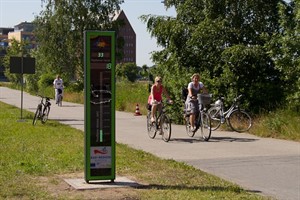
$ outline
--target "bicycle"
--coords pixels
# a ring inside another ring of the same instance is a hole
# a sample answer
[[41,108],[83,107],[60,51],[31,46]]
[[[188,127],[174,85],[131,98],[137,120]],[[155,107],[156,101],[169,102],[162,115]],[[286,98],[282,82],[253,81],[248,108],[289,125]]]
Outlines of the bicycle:
[[44,97],[39,95],[37,96],[41,97],[40,103],[38,104],[33,120],[33,125],[36,125],[38,119],[40,119],[43,124],[48,120],[48,116],[50,111],[51,104],[50,102],[50,98],[48,97]]
[[63,98],[62,93],[62,89],[57,89],[58,93],[57,91],[57,102],[55,103],[59,104],[57,105],[61,107],[62,105],[62,100]]
[[210,104],[211,100],[211,94],[198,94],[197,97],[198,98],[194,100],[197,101],[198,101],[199,109],[197,113],[196,112],[195,125],[196,128],[195,131],[193,131],[191,130],[190,119],[190,115],[188,110],[184,109],[184,115],[186,131],[187,135],[191,137],[194,137],[195,133],[199,130],[201,131],[201,137],[204,141],[208,141],[210,139],[211,135],[211,121],[209,116],[207,113],[207,111],[206,106]]
[[162,108],[161,112],[157,111],[155,115],[155,121],[153,122],[151,122],[151,105],[148,104],[147,109],[148,110],[147,117],[147,124],[148,136],[152,139],[154,139],[158,131],[161,131],[162,139],[166,142],[170,141],[171,135],[171,121],[169,117],[167,116],[165,108],[165,103],[161,102],[158,102],[158,104],[162,104]]
[[219,97],[217,101],[212,106],[208,111],[209,114],[211,118],[212,124],[212,130],[217,130],[220,126],[222,124],[226,122],[231,128],[233,130],[237,132],[243,132],[247,131],[251,128],[252,124],[252,120],[250,116],[245,110],[241,109],[239,105],[242,95],[237,96],[239,97],[234,98],[233,102],[230,108],[226,111],[224,111],[224,97]]

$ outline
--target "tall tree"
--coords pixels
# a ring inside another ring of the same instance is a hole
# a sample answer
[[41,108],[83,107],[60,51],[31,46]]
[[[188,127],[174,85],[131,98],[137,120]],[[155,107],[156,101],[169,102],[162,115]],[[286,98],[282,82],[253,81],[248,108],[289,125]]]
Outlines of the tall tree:
[[115,11],[120,9],[119,5],[124,2],[121,0],[112,0],[108,1],[90,0],[44,0],[46,7],[35,20],[37,27],[35,32],[39,46],[37,54],[40,54],[43,61],[39,63],[43,65],[44,72],[53,74],[57,73],[64,74],[68,79],[76,73],[79,77],[83,77],[83,35],[85,30],[117,30],[117,22],[112,20],[115,15]]
[[296,107],[299,112],[300,108],[300,49],[300,0],[294,0],[289,2],[289,4],[280,4],[279,10],[281,18],[280,20],[280,24],[282,31],[276,33],[270,43],[265,46],[269,50],[269,54],[273,57],[276,64],[276,68],[281,72],[281,78],[284,83],[286,83],[283,88],[286,94],[287,98],[287,102],[292,108]]
[[11,44],[8,48],[7,46],[6,52],[7,52],[4,58],[4,61],[3,61],[5,68],[5,73],[4,71],[5,76],[9,79],[10,82],[16,83],[16,84],[20,82],[21,78],[21,75],[19,74],[14,74],[10,73],[10,57],[14,56],[21,57],[21,56],[26,57],[30,56],[30,51],[28,47],[29,43],[27,40],[17,41],[16,39],[12,39]]
[[[252,109],[269,108],[270,104],[270,100],[280,102],[283,98],[283,91],[278,89],[278,84],[280,81],[280,72],[275,66],[272,56],[270,56],[265,48],[265,44],[271,40],[274,33],[280,32],[278,4],[282,0],[220,0],[216,1],[202,0],[164,0],[166,8],[174,6],[177,13],[176,17],[145,15],[140,18],[147,24],[147,28],[153,37],[157,38],[158,44],[165,48],[161,51],[155,52],[152,56],[153,60],[157,65],[158,70],[164,75],[168,75],[168,79],[176,80],[175,88],[181,88],[178,84],[185,84],[189,81],[188,77],[194,72],[200,72],[210,91],[216,95],[224,95],[231,99],[239,93],[243,93],[247,99],[246,104]],[[268,96],[257,95],[262,93]]]

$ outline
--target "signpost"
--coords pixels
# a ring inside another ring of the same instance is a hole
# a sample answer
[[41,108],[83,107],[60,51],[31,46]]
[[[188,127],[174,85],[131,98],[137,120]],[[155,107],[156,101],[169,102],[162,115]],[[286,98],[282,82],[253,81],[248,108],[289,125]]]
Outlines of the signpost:
[[115,32],[91,31],[85,31],[84,43],[85,51],[84,61],[85,67],[85,180],[88,184],[90,181],[103,180],[110,180],[114,183],[115,175]]
[[23,118],[23,84],[23,74],[35,74],[35,58],[20,56],[22,57],[10,57],[10,73],[14,73],[21,74],[21,118],[19,121],[19,122],[23,122],[24,121]]

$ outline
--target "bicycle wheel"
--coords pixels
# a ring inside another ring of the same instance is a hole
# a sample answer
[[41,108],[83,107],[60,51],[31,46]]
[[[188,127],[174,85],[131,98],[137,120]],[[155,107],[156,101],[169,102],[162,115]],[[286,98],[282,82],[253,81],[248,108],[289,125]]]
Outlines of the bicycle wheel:
[[195,133],[195,130],[194,132],[192,131],[191,130],[190,120],[189,116],[185,116],[184,119],[185,117],[185,122],[186,132],[189,137],[194,137]]
[[198,130],[200,130],[200,133],[203,140],[208,141],[210,139],[211,135],[211,123],[209,115],[205,112],[201,112],[201,117],[200,126]]
[[168,116],[164,115],[163,115],[161,120],[163,120],[162,127],[161,127],[163,132],[162,135],[162,139],[166,142],[168,142],[170,140],[171,136],[171,122]]
[[58,106],[60,106],[61,108],[62,104],[62,95],[58,95]]
[[152,139],[154,139],[156,135],[156,123],[152,123],[151,120],[151,112],[148,112],[147,117],[147,126],[148,136]]
[[218,107],[211,107],[208,111],[208,116],[209,114],[211,121],[210,119],[211,123],[211,129],[212,131],[216,130],[220,127],[221,123],[220,108]]
[[36,125],[36,123],[39,117],[40,117],[40,111],[41,113],[40,108],[40,106],[38,106],[35,113],[33,120],[33,125]]
[[228,119],[229,124],[232,129],[237,132],[243,132],[247,131],[251,128],[252,124],[252,120],[249,114],[243,110],[236,109],[231,112]]
[[48,121],[48,116],[50,111],[50,107],[48,106],[46,107],[45,107],[42,115],[41,120],[43,124],[46,123],[47,119]]

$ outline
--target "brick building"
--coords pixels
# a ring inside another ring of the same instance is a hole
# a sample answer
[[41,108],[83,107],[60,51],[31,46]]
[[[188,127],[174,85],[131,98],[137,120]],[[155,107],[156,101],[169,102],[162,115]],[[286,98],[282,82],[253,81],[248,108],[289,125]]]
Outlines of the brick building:
[[136,34],[123,10],[122,10],[115,12],[117,13],[115,17],[114,16],[114,20],[122,20],[123,22],[123,26],[119,29],[117,37],[122,37],[124,38],[123,57],[121,60],[117,60],[117,63],[135,63],[136,65]]

